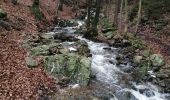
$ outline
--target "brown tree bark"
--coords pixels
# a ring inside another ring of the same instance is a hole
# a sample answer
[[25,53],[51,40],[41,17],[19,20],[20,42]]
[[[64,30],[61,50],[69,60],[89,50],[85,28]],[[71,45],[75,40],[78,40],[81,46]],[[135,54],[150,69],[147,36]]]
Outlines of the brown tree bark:
[[142,0],[139,0],[139,7],[138,11],[137,22],[135,31],[135,35],[136,37],[137,33],[139,25],[141,18],[141,12],[142,4]]
[[92,26],[93,31],[96,32],[97,32],[97,25],[99,21],[99,17],[101,5],[101,1],[103,0],[96,0],[96,8],[94,20]]
[[115,0],[115,4],[114,17],[113,26],[118,27],[118,20],[119,8],[119,0]]
[[126,33],[128,29],[128,6],[127,8],[128,4],[127,6],[128,1],[126,0],[125,1],[125,25],[124,32]]

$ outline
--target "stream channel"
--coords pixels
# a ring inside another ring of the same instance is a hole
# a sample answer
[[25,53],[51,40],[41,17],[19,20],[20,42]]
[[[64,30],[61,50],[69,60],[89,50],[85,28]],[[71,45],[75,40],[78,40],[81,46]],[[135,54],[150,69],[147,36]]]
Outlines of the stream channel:
[[[80,27],[84,25],[84,22],[79,20],[70,20],[78,23],[78,25],[77,26],[69,27],[58,27],[56,26],[53,31],[44,34],[49,34],[53,35],[59,33],[59,32],[63,32],[66,34],[71,35],[79,39],[80,40],[86,41],[90,50],[92,57],[90,57],[91,61],[91,69],[92,73],[95,77],[95,79],[92,79],[89,85],[92,87],[90,90],[91,95],[95,96],[93,97],[97,97],[101,100],[166,100],[170,99],[170,94],[160,93],[158,87],[157,87],[152,84],[148,82],[134,82],[131,78],[131,74],[127,73],[126,70],[130,70],[134,68],[129,61],[125,64],[122,64],[118,66],[116,64],[116,58],[119,54],[120,48],[115,48],[105,43],[101,43],[92,41],[85,38],[80,34],[75,34],[75,33]],[[88,99],[87,94],[83,94],[86,95],[78,98],[80,99],[75,99],[78,100],[91,100],[90,98]],[[76,84],[72,86],[75,88],[78,88],[78,84]],[[67,98],[70,100],[75,100],[74,98]],[[70,42],[64,42],[70,44],[72,43]],[[93,99],[93,100],[97,100],[99,99]]]

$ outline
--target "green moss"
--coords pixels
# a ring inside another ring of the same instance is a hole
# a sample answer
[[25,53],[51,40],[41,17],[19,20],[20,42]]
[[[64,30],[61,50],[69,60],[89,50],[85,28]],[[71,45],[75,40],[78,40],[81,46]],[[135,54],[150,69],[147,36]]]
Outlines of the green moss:
[[44,58],[45,68],[47,71],[56,77],[60,80],[64,77],[68,77],[70,79],[70,83],[77,83],[81,85],[87,85],[89,81],[90,77],[90,66],[91,64],[89,59],[85,57],[79,56],[78,55],[69,53],[70,54],[61,54],[53,56],[48,56]]
[[0,18],[3,18],[7,16],[7,14],[4,10],[0,8]]
[[45,45],[40,45],[42,46],[39,46],[32,48],[30,54],[34,56],[45,55],[47,55],[49,53],[48,48],[49,50],[49,46]]
[[39,0],[34,0],[33,4],[31,8],[31,10],[35,16],[37,20],[41,20],[42,18],[43,17],[41,12],[39,8]]

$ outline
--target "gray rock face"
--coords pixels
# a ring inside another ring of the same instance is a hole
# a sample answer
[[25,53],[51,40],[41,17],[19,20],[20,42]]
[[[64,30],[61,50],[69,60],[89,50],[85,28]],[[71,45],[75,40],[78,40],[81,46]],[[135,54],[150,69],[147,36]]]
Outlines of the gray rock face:
[[[89,67],[91,67],[91,63],[89,59],[85,57],[77,55],[78,54],[73,54],[69,53],[67,54],[60,54],[52,56],[47,56],[44,58],[45,66],[46,70],[53,75],[57,77],[62,84],[72,83],[73,84],[79,84],[83,86],[89,85],[88,84],[88,83],[90,79],[91,68]],[[67,81],[65,80],[66,78],[67,80]]]

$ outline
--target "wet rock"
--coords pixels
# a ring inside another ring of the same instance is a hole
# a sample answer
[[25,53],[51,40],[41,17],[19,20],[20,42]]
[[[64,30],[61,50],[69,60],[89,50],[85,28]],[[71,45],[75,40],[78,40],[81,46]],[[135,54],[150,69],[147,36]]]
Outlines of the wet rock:
[[4,10],[0,8],[0,19],[4,18],[8,15],[7,14]]
[[90,51],[89,47],[88,49],[88,44],[84,41],[77,41],[76,44],[77,48],[78,46],[77,50],[78,54],[88,57],[91,56]]
[[145,66],[140,66],[142,67],[137,67],[136,71],[135,72],[135,77],[137,80],[141,79],[146,80],[148,79],[144,79],[147,74],[148,68]]
[[57,33],[54,35],[54,39],[59,39],[63,41],[77,41],[79,40],[75,38],[75,37],[67,35],[67,34],[60,32],[62,33]]
[[49,53],[48,49],[49,51],[49,46],[45,45],[42,45],[32,48],[30,54],[34,56],[44,55],[48,55]]
[[31,68],[36,67],[38,64],[38,62],[32,58],[31,57],[27,57],[26,59],[26,63],[30,69]]
[[52,39],[55,38],[51,35],[46,34],[42,34],[38,36],[41,38],[39,39]]
[[163,65],[164,65],[164,59],[162,55],[160,54],[154,54],[150,56],[151,61],[153,66],[155,67],[159,67]]
[[149,89],[139,89],[139,92],[142,94],[146,95],[147,97],[151,97],[155,95],[154,92]]
[[119,92],[121,93],[117,94],[118,99],[121,100],[138,100],[132,93],[128,91],[123,91],[125,92]]
[[134,56],[133,61],[134,63],[139,64],[142,62],[140,61],[144,58],[141,56]]
[[123,47],[126,47],[131,46],[131,42],[129,40],[125,40],[125,39],[121,42],[123,42]]
[[103,32],[101,33],[106,33],[110,31],[114,31],[116,29],[110,28],[106,28],[108,29],[104,29],[100,30]]
[[61,27],[71,27],[78,26],[78,23],[74,21],[64,20],[58,20],[58,26]]
[[11,24],[9,22],[2,20],[0,20],[0,26],[4,27],[7,31],[10,31],[12,28]]
[[145,50],[140,53],[145,57],[149,57],[152,53],[151,50]]
[[12,0],[12,2],[15,6],[16,5],[18,0]]
[[47,56],[44,58],[45,66],[46,66],[45,69],[50,73],[55,76],[60,80],[62,80],[63,77],[69,77],[70,81],[70,83],[75,84],[75,83],[78,84],[85,86],[87,85],[90,79],[90,67],[91,63],[89,59],[85,57],[81,56],[79,56],[75,54],[67,53],[69,54],[60,54],[52,56]]
[[132,45],[130,41],[122,38],[121,36],[117,35],[116,34],[113,38],[112,42],[111,40],[111,45],[115,46],[116,47],[127,47]]
[[69,49],[63,46],[61,45],[63,44],[52,44],[54,45],[50,45],[49,50],[50,54],[64,54],[69,53]]
[[118,55],[116,58],[117,62],[116,64],[118,65],[122,64],[126,64],[125,59],[126,58],[122,55]]
[[68,83],[69,85],[70,79],[71,78],[63,76],[62,78],[58,83],[59,85],[63,87],[67,87]]
[[111,47],[106,47],[102,49],[110,51],[111,49]]

